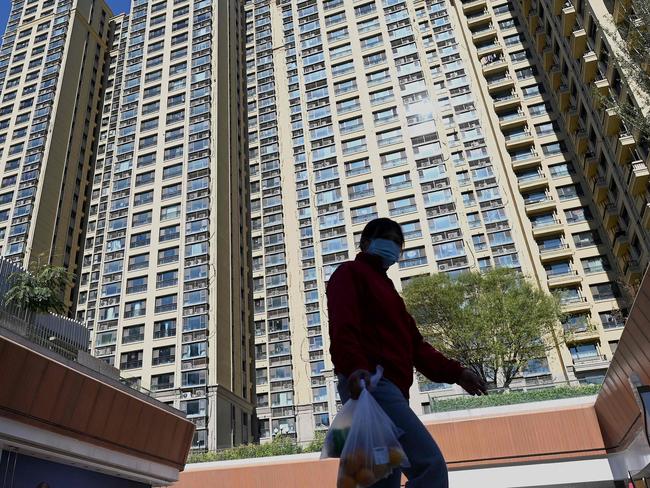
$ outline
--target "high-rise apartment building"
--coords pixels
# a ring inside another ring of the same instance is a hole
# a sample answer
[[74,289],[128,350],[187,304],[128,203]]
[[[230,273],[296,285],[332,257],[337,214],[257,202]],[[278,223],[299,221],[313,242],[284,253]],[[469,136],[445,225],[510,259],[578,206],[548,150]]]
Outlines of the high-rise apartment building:
[[80,282],[77,317],[92,329],[92,353],[119,368],[122,375],[152,391],[158,398],[186,412],[197,428],[192,447],[199,449],[217,449],[252,440],[254,376],[249,253],[248,192],[248,168],[245,164],[246,132],[242,22],[244,9],[237,0],[133,0],[129,15],[121,15],[112,21],[113,40],[110,52]]
[[[96,138],[105,55],[108,39],[108,20],[112,14],[105,1],[77,0],[13,0],[0,52],[0,254],[26,266],[31,260],[63,266],[77,274],[80,263],[84,221],[87,208],[87,187],[92,174],[91,165]],[[68,290],[68,305],[73,304],[72,290]]]
[[[377,216],[390,216],[401,223],[406,237],[404,256],[388,273],[399,288],[414,276],[436,272],[456,273],[499,266],[519,269],[543,288],[561,294],[570,341],[553,348],[548,357],[532,361],[515,384],[538,384],[569,379],[587,382],[601,380],[620,336],[627,284],[637,279],[648,261],[647,148],[638,147],[611,110],[600,113],[591,87],[626,93],[620,76],[607,67],[607,55],[600,55],[609,79],[598,72],[598,56],[590,52],[598,27],[579,28],[588,11],[595,20],[608,14],[598,0],[586,7],[550,0],[524,0],[521,6],[504,0],[358,0],[247,0],[246,5],[246,42],[257,401],[262,440],[282,431],[305,441],[327,426],[337,407],[328,348],[325,284],[338,264],[354,257],[363,225]],[[427,411],[430,393],[448,388],[418,379],[411,396],[415,411]]]

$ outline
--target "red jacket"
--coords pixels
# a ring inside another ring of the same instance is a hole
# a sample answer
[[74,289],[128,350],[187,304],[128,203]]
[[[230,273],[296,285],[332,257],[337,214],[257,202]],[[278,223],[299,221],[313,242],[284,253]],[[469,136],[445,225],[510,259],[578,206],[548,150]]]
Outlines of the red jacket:
[[374,370],[377,365],[384,366],[384,376],[398,387],[408,399],[414,367],[434,382],[456,383],[463,368],[458,362],[447,358],[424,341],[412,317],[407,311],[403,300],[381,266],[381,258],[363,252],[358,254],[355,260],[340,265],[330,279],[327,288],[330,342],[330,352],[336,373],[347,376],[357,369]]

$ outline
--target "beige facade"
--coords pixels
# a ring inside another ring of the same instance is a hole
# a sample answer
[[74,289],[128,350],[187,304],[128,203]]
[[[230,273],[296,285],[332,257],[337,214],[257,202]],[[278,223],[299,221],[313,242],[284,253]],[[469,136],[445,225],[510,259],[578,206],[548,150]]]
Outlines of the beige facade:
[[196,426],[193,449],[217,449],[252,440],[254,386],[253,381],[249,240],[245,110],[243,89],[243,40],[241,36],[241,4],[236,1],[191,1],[159,2],[135,0],[129,14],[112,19],[113,33],[87,230],[77,314],[93,332],[92,353],[119,368],[123,377],[152,391],[157,398],[186,412]]
[[[112,14],[105,1],[75,0],[51,0],[35,2],[13,1],[0,53],[0,254],[25,265],[34,261],[64,266],[74,273],[79,273],[84,221],[87,210],[87,188],[92,175],[91,164],[96,143],[105,54],[108,40],[108,20]],[[68,305],[75,301],[74,290],[69,290]]]
[[[305,442],[327,426],[336,409],[335,383],[328,354],[325,284],[338,264],[355,256],[360,233],[366,222],[380,215],[399,220],[407,237],[402,261],[388,272],[399,290],[411,277],[434,272],[455,273],[498,266],[516,267],[545,289],[561,293],[571,340],[553,349],[548,358],[533,363],[514,384],[522,386],[564,381],[601,382],[620,335],[627,284],[637,279],[648,260],[648,236],[641,213],[647,204],[645,182],[627,186],[644,167],[631,163],[648,155],[625,134],[601,135],[602,116],[596,113],[587,82],[603,87],[607,81],[581,78],[580,56],[573,56],[565,68],[551,66],[574,42],[564,35],[557,54],[539,49],[540,32],[518,6],[506,1],[311,0],[246,2],[247,59],[257,397],[262,440],[284,431]],[[430,395],[446,395],[456,390],[421,380],[414,385],[411,397],[415,411],[427,412]],[[553,18],[541,38],[559,37],[562,19]],[[575,81],[563,86],[562,75]],[[589,106],[582,112],[577,99]]]

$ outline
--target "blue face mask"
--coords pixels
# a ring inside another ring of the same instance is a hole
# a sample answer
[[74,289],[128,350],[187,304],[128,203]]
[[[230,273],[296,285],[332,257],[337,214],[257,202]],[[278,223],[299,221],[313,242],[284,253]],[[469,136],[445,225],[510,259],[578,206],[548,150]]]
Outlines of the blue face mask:
[[387,269],[398,261],[401,253],[401,246],[389,239],[375,238],[377,239],[372,239],[366,251],[371,254],[381,257],[385,269]]

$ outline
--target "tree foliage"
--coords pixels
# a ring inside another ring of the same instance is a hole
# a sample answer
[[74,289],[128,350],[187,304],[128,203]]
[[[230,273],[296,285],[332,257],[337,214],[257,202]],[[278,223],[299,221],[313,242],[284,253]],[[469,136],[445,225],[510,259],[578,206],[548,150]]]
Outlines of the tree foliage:
[[404,289],[404,298],[424,337],[439,351],[469,367],[494,387],[507,387],[518,373],[532,360],[545,357],[550,345],[542,338],[554,332],[562,316],[559,300],[538,288],[516,271],[503,268],[497,268],[484,273],[468,272],[454,278],[442,273],[415,279]]
[[616,110],[628,129],[637,131],[643,140],[650,140],[650,86],[650,0],[618,0],[618,8],[623,9],[624,22],[615,29],[606,27],[605,30],[613,42],[614,51],[613,58],[616,64],[631,86],[636,100],[636,104],[631,103],[628,99],[618,100],[612,97],[607,100],[607,105]]
[[5,303],[18,306],[27,310],[38,313],[66,313],[66,306],[63,298],[65,289],[72,284],[74,276],[62,267],[50,265],[34,265],[31,269],[25,272],[16,272],[9,276],[9,288],[4,298]]

